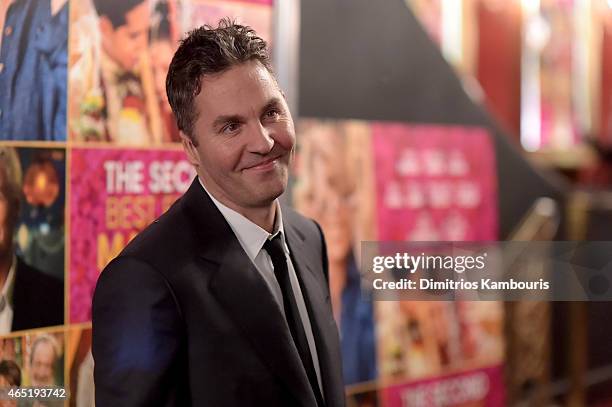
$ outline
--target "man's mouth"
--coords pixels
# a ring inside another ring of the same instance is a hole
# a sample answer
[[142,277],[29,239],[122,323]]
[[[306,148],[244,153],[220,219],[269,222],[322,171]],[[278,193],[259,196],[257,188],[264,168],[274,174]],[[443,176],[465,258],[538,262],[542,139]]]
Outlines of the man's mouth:
[[254,165],[250,166],[244,169],[250,170],[254,170],[263,171],[271,169],[275,167],[280,160],[281,156],[275,156],[277,157],[272,157],[268,159],[261,161]]

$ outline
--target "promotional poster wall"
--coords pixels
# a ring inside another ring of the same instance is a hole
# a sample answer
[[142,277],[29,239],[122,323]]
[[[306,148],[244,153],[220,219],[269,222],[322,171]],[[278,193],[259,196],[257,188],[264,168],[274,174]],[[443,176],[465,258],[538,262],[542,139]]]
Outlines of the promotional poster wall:
[[[14,335],[0,339],[0,354],[2,358],[0,365],[2,371],[9,373],[2,375],[6,385],[15,386],[57,387],[64,397],[69,397],[65,387],[65,333],[63,329],[47,329],[41,331],[25,333],[21,335]],[[54,400],[44,404],[48,406],[62,406],[65,404],[59,400]]]
[[[178,40],[191,29],[205,23],[215,24],[222,15],[253,26],[267,41],[272,39],[273,0],[144,0],[135,3],[118,0],[57,1],[45,0],[20,0],[7,8],[2,52],[11,58],[0,78],[0,236],[0,266],[13,295],[9,298],[3,287],[0,300],[12,306],[12,319],[0,308],[0,366],[11,372],[1,383],[26,386],[55,386],[66,389],[64,401],[72,406],[92,406],[94,392],[91,347],[91,297],[100,271],[134,236],[168,208],[187,187],[195,174],[181,150],[178,132],[165,95],[165,75]],[[360,242],[364,240],[491,240],[497,237],[495,162],[488,136],[483,129],[350,121],[328,122],[305,120],[298,124],[299,144],[295,170],[294,205],[321,224],[326,235],[330,265],[330,285],[334,314],[341,333],[345,381],[349,390],[349,405],[413,406],[430,404],[431,398],[446,394],[445,405],[501,405],[503,398],[500,368],[503,359],[501,306],[459,303],[374,302],[361,284]],[[34,16],[34,23],[24,24],[25,16]]]
[[498,406],[504,404],[503,369],[504,352],[503,329],[503,305],[495,302],[372,301],[372,295],[360,278],[359,253],[361,241],[385,240],[406,241],[489,241],[498,238],[497,193],[494,150],[486,129],[467,127],[373,122],[302,120],[298,127],[298,147],[296,175],[293,196],[296,208],[319,222],[325,234],[328,246],[331,297],[336,320],[339,325],[346,383],[349,387],[349,406],[419,406],[442,405]]
[[185,33],[206,23],[215,26],[223,16],[253,27],[265,40],[272,42],[274,0],[20,0],[0,3],[0,133],[0,274],[6,282],[0,292],[0,372],[0,386],[55,386],[66,391],[62,398],[44,400],[44,405],[94,406],[93,361],[91,354],[91,301],[100,270],[138,233],[163,212],[187,189],[196,173],[182,152],[179,135],[165,93],[165,75],[174,52]]

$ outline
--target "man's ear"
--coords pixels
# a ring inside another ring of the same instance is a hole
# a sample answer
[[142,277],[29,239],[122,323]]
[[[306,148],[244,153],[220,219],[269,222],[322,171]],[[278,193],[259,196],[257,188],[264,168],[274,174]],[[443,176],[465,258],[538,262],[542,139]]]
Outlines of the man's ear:
[[192,140],[189,136],[182,131],[179,131],[180,136],[182,145],[190,163],[197,168],[199,165],[200,160],[199,159],[199,155],[197,149]]

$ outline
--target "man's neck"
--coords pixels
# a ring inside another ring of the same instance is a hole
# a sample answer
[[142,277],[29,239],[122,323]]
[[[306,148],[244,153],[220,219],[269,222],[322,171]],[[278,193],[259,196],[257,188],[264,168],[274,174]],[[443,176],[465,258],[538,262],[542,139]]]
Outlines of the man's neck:
[[273,201],[269,207],[255,208],[239,208],[233,207],[224,202],[221,202],[227,206],[239,213],[269,233],[274,233],[275,217],[277,212],[276,209],[277,206],[276,201]]
[[205,185],[200,176],[199,178],[201,185],[204,186],[206,191],[220,203],[238,213],[265,230],[269,233],[274,233],[275,218],[276,216],[278,203],[276,199],[264,206],[252,207],[242,207],[237,205],[227,198],[224,194],[217,191],[216,189],[205,186]]

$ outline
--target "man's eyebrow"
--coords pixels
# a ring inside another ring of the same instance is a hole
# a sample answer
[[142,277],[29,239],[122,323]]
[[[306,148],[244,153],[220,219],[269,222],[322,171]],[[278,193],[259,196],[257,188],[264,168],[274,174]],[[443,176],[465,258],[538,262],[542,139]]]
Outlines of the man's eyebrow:
[[262,109],[262,114],[269,110],[271,108],[275,107],[279,107],[281,104],[281,100],[277,97],[272,97],[274,98],[270,99]]
[[213,122],[212,124],[213,128],[216,128],[227,123],[236,123],[245,122],[246,120],[245,118],[239,115],[221,115],[223,116],[218,116]]
[[[243,123],[247,121],[245,117],[238,115],[221,115],[214,120],[212,124],[213,128],[216,128],[227,123]],[[262,114],[271,108],[281,106],[281,99],[277,97],[273,97],[267,102],[261,110]]]

